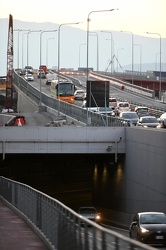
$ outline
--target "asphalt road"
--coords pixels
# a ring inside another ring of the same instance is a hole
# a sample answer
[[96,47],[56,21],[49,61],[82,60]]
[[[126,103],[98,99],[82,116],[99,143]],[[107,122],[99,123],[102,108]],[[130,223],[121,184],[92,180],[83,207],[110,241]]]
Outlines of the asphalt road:
[[[139,96],[121,89],[115,87],[110,84],[110,97],[115,97],[119,100],[125,100],[131,103],[139,104],[145,106],[151,107],[155,107],[159,109],[165,109],[166,111],[166,103],[164,103],[156,99],[153,99],[146,97]],[[85,91],[86,89],[86,76],[84,75],[72,75],[72,77],[78,80],[79,80],[80,84],[76,87],[83,88]],[[41,91],[45,93],[50,96],[51,94],[50,89],[50,85],[46,85],[46,79],[41,79]],[[31,84],[37,88],[39,89],[40,87],[40,79],[38,79],[36,74],[34,74],[34,81],[28,83]],[[89,80],[95,80],[95,78],[89,78]],[[70,77],[71,79],[71,76]]]
[[[129,238],[129,231],[128,230],[116,227],[106,225],[102,225],[105,227],[109,229],[114,231],[115,232],[122,234],[124,236]],[[153,246],[155,249],[164,250],[166,249],[166,247],[160,246]]]
[[[144,106],[153,107],[164,109],[166,110],[166,103],[164,103],[156,99],[153,99],[136,95],[133,93],[128,92],[119,88],[117,88],[111,85],[111,82],[110,84],[110,97],[115,97],[119,100],[125,100],[131,103],[140,104]],[[82,76],[76,75],[73,77],[79,80],[81,85],[85,90],[86,88],[86,76]],[[93,80],[95,79],[93,78],[89,78]]]

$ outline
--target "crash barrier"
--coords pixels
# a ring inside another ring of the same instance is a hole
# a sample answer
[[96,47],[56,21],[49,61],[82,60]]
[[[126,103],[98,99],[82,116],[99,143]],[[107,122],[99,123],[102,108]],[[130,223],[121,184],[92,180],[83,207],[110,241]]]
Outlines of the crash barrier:
[[104,76],[104,72],[98,73],[94,72],[90,72],[90,75],[96,77],[101,80],[110,80],[110,82],[113,86],[114,84],[117,88],[117,86],[123,90],[124,88],[127,91],[132,92],[138,94],[142,96],[153,98],[155,98],[155,91],[138,86],[137,86],[126,81],[123,81],[114,77],[111,77],[106,71]]
[[130,239],[103,227],[82,217],[71,209],[66,206],[62,203],[55,199],[27,185],[0,176],[0,198],[8,205],[18,213],[40,237],[50,249],[57,250],[107,250],[113,249],[117,250],[140,249],[148,249],[150,250],[155,249],[149,246]]
[[41,92],[23,78],[21,77],[15,72],[14,75],[14,84],[23,92],[33,101],[37,103],[38,105],[41,103],[48,107],[58,111],[58,113],[62,113],[73,118],[90,126],[108,126],[112,127],[117,126],[126,126],[121,121],[121,120],[115,117],[103,116],[97,113],[93,112],[89,109],[84,109],[75,105],[67,103],[51,97]]
[[[79,122],[81,122],[89,126],[103,126],[116,127],[114,126],[120,127],[124,127],[128,126],[128,123],[125,123],[120,119],[116,117],[103,116],[97,113],[90,111],[90,109],[84,109],[78,106],[68,103],[60,101],[47,95],[42,92],[40,93],[39,89],[36,88],[28,82],[22,77],[20,77],[15,71],[14,74],[14,82],[15,86],[19,89],[34,102],[36,103],[36,104],[39,108],[39,110],[47,110],[43,108],[49,107],[50,109],[48,110],[54,110],[52,111],[58,112],[59,115],[64,114],[67,116],[71,117]],[[154,116],[158,117],[165,111],[163,110],[157,110],[153,107],[149,107],[151,111],[151,115],[156,115]],[[131,106],[132,110],[134,110],[134,107],[138,105],[143,105],[141,104],[136,103],[132,105]],[[78,84],[78,80],[73,80],[74,78],[72,77],[70,78],[73,82]],[[40,101],[42,105],[41,107],[40,105]]]

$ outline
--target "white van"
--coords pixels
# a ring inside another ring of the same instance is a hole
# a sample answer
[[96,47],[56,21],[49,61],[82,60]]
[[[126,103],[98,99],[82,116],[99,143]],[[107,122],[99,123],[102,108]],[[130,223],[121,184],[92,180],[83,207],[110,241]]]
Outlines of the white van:
[[50,73],[46,75],[46,85],[51,85],[52,80],[57,80],[57,74],[53,73]]

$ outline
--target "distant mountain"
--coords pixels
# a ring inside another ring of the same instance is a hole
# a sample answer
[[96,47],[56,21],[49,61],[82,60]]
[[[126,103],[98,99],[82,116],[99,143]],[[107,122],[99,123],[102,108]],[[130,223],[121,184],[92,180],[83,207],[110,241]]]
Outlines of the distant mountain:
[[[27,40],[28,40],[28,64],[33,66],[34,68],[38,68],[40,63],[40,56],[42,64],[47,64],[48,68],[57,67],[58,63],[58,50],[60,55],[60,67],[77,69],[79,67],[86,67],[87,61],[86,45],[82,45],[87,42],[87,32],[79,28],[79,25],[68,26],[62,25],[60,29],[60,43],[58,48],[58,31],[51,32],[51,30],[58,30],[59,24],[53,23],[22,22],[14,19],[13,23],[14,29],[14,68],[21,68],[27,66]],[[135,35],[134,36],[134,70],[140,70],[140,56],[142,61],[141,65],[142,71],[159,69],[159,39]],[[97,52],[98,54],[98,60],[99,70],[104,71],[108,66],[111,55],[111,44],[108,33],[95,30],[96,36],[89,36],[89,56],[88,65],[96,70],[97,68]],[[118,60],[121,67],[118,66],[118,71],[125,70],[131,70],[132,51],[131,34],[124,33],[111,30],[113,38],[113,42],[114,46],[112,55],[118,56]],[[6,75],[7,63],[7,57],[6,53],[7,49],[8,33],[8,19],[0,18],[0,55],[1,61],[0,72],[0,76]],[[166,39],[162,39],[162,59],[165,60],[166,48]],[[32,32],[29,34],[27,39],[27,31],[23,30],[34,30],[32,31],[42,30],[43,32]],[[162,65],[162,69],[166,72],[166,64],[165,61]],[[117,69],[117,63],[115,60],[114,65],[115,72]],[[17,29],[22,29],[23,31],[18,32]],[[40,52],[40,45],[42,45],[41,53]],[[97,46],[97,38],[98,36],[98,49]],[[119,51],[120,48],[124,48],[123,50]],[[18,33],[19,35],[19,44],[18,41]],[[18,51],[18,43],[19,45],[19,54]]]

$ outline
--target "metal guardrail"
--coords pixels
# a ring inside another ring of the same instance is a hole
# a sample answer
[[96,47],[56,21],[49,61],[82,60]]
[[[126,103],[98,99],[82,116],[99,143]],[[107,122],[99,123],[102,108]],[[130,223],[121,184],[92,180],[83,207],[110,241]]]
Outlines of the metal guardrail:
[[[14,208],[17,212],[21,214],[31,227],[37,232],[47,245],[49,249],[58,250],[108,250],[112,249],[117,250],[142,249],[152,250],[153,248],[147,245],[137,242],[105,228],[80,216],[75,212],[57,200],[35,189],[21,183],[0,176],[0,198],[4,200]],[[84,226],[81,225],[83,221]]]
[[135,94],[140,94],[140,95],[152,98],[156,97],[155,96],[155,91],[138,86],[132,84],[126,81],[123,81],[114,77],[110,76],[107,72],[101,72],[101,75],[99,71],[98,73],[96,72],[91,72],[91,75],[94,76],[99,77],[99,78],[113,81],[116,86],[119,86],[120,89],[121,85],[124,85],[125,89],[126,90],[130,92],[137,93]]
[[92,112],[87,109],[84,109],[75,105],[64,102],[51,97],[43,93],[40,93],[40,91],[28,82],[23,78],[21,77],[15,72],[14,75],[14,84],[23,92],[28,96],[35,102],[39,104],[40,97],[41,99],[41,103],[53,109],[54,109],[60,113],[60,112],[88,125],[93,126],[114,126],[118,127],[127,126],[122,123],[120,119],[113,117],[104,117],[99,114]]
[[[150,97],[155,95],[153,90],[149,90],[142,87],[136,86],[135,85],[135,89],[134,87],[133,90],[136,89],[138,89],[137,95],[139,93],[142,97],[142,95],[146,97],[148,97],[150,92]],[[149,106],[148,104],[148,108],[150,109],[150,114],[156,116],[157,118],[161,116],[160,115],[164,113],[165,111],[166,113],[166,108],[162,108],[158,109],[154,106]],[[71,80],[76,86],[79,86],[79,84],[82,88],[81,84],[78,79],[75,78],[74,75],[67,75],[67,78]],[[137,106],[142,106],[142,103],[134,102],[136,103],[130,103],[131,110],[134,111],[134,108]],[[130,86],[131,89],[131,84],[126,82],[124,83],[127,84]],[[109,76],[108,72],[106,75],[108,74],[108,76]],[[118,81],[116,78],[116,82]],[[120,100],[118,101],[122,101],[124,100]],[[103,72],[101,73],[105,74]],[[105,77],[104,75],[102,76]],[[117,88],[117,85],[114,86],[116,86]],[[119,85],[120,86],[119,84],[118,87]]]
[[[35,102],[39,105],[40,99],[41,98],[41,102],[45,105],[55,110],[73,118],[89,126],[96,126],[123,127],[128,126],[127,123],[125,125],[119,118],[115,117],[111,117],[107,116],[107,117],[102,116],[99,114],[92,112],[87,109],[82,109],[82,108],[75,105],[60,101],[47,95],[41,92],[41,96],[39,90],[33,86],[23,78],[21,77],[15,72],[14,75],[14,81],[15,85]],[[166,111],[164,108],[159,110],[154,107],[147,106],[150,108],[150,114],[156,116],[158,119],[162,113]],[[68,76],[67,77],[72,80],[74,84],[78,85],[79,84],[78,80]],[[138,105],[142,106],[142,104],[136,103],[130,103],[132,110],[134,110],[134,107]]]

